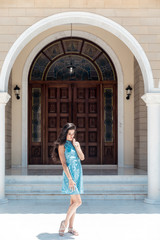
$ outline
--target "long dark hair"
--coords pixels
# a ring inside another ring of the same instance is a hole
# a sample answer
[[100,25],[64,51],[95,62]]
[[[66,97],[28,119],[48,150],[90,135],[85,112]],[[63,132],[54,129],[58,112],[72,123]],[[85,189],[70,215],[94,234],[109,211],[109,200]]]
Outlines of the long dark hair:
[[67,136],[69,130],[73,130],[74,128],[76,134],[76,126],[72,123],[66,123],[62,129],[60,133],[58,138],[57,139],[54,143],[53,151],[52,156],[53,161],[55,161],[56,162],[59,158],[58,150],[58,146],[61,145],[65,144]]

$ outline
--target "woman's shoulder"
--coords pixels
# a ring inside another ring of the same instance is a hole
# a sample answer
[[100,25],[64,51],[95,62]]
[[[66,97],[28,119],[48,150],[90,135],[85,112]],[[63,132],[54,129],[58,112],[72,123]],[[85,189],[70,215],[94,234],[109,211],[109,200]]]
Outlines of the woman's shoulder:
[[61,151],[65,149],[65,144],[60,144],[58,147],[59,151]]

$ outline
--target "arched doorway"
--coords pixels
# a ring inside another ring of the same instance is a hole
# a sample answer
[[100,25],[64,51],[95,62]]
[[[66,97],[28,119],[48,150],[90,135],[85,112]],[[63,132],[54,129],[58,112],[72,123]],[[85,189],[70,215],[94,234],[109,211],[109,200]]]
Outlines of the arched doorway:
[[[28,164],[59,164],[52,161],[51,154],[53,147],[53,143],[56,139],[62,126],[67,122],[74,122],[77,127],[77,140],[80,141],[86,159],[84,164],[117,164],[117,79],[115,69],[111,60],[107,54],[98,46],[92,42],[81,38],[65,38],[51,43],[43,48],[38,54],[32,63],[29,74],[28,109],[29,116],[28,135]],[[73,72],[70,71],[72,66]]]

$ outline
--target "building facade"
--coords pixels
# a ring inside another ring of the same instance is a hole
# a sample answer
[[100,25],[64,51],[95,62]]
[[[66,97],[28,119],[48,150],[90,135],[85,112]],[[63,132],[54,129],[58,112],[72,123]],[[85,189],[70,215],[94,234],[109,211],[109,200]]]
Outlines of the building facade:
[[[0,87],[0,133],[1,199],[4,199],[4,169],[14,167],[28,167],[28,165],[40,165],[59,164],[59,162],[53,162],[51,154],[54,140],[56,139],[61,128],[66,122],[74,122],[77,127],[77,137],[81,144],[87,160],[86,165],[107,165],[119,167],[133,167],[148,171],[148,197],[146,201],[153,203],[160,203],[160,152],[159,148],[160,140],[160,27],[160,1],[140,0],[127,2],[122,0],[110,1],[105,0],[97,1],[41,1],[0,1],[0,66],[1,70]],[[126,99],[126,89],[129,84],[133,88],[130,98]],[[20,88],[20,100],[15,97],[14,90],[17,84]]]

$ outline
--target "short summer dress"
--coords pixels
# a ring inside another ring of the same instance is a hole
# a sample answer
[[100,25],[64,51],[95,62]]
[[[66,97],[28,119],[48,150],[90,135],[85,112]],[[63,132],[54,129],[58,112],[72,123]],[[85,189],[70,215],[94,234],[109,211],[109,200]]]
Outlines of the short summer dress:
[[75,190],[70,190],[69,185],[69,181],[63,169],[63,176],[62,189],[62,193],[65,194],[71,194],[69,195],[77,194],[81,194],[84,192],[83,187],[83,174],[82,169],[81,162],[80,158],[79,158],[74,146],[73,145],[71,141],[66,140],[65,147],[65,153],[66,163],[68,167],[70,173],[73,180],[76,184],[75,186]]

